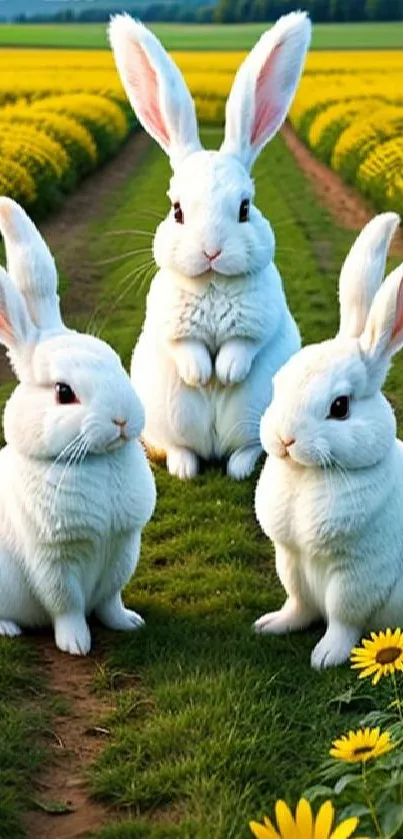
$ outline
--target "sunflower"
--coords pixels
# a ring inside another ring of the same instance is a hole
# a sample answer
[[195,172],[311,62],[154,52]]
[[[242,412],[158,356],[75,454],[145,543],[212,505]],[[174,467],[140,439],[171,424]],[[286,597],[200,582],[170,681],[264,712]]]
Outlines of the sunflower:
[[256,822],[250,822],[250,828],[256,839],[351,839],[360,820],[355,817],[348,818],[332,830],[335,814],[334,808],[331,801],[327,801],[321,806],[315,820],[310,804],[306,799],[301,799],[297,806],[294,818],[287,804],[281,800],[276,801],[275,810],[277,827],[273,826],[269,818],[265,817],[263,825]]
[[352,731],[338,739],[334,741],[330,750],[330,755],[336,759],[351,763],[364,762],[387,753],[394,748],[389,731],[381,733],[379,727],[372,729],[368,728]]
[[371,632],[371,639],[365,638],[362,642],[362,646],[353,649],[351,653],[352,668],[362,670],[358,678],[364,678],[368,676],[373,676],[372,683],[374,685],[378,683],[381,677],[394,674],[397,671],[403,671],[403,632],[399,627],[393,631],[389,628],[384,632]]

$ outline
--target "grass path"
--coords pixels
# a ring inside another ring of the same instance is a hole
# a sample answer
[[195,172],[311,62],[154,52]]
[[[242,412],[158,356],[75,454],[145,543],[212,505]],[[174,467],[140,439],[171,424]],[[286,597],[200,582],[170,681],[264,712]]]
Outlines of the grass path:
[[[187,486],[168,476],[162,467],[156,467],[159,501],[156,516],[146,530],[140,567],[126,593],[126,601],[147,618],[147,630],[134,636],[98,632],[93,657],[95,676],[93,687],[100,697],[101,725],[110,732],[108,744],[88,773],[88,785],[95,797],[110,807],[110,824],[92,835],[102,839],[248,839],[248,819],[261,817],[280,795],[294,801],[315,778],[316,767],[326,756],[331,738],[358,721],[362,705],[337,700],[356,680],[347,667],[319,675],[309,669],[309,654],[321,630],[283,638],[255,638],[249,629],[253,620],[265,611],[278,607],[284,599],[274,571],[272,551],[254,519],[253,499],[256,477],[242,484],[231,483],[214,468]],[[277,261],[286,283],[289,300],[306,341],[325,338],[336,328],[336,281],[341,261],[354,235],[329,218],[281,138],[273,142],[256,167],[257,202],[274,226],[277,236]],[[151,145],[139,167],[118,191],[113,192],[87,230],[87,271],[99,278],[98,302],[90,325],[115,345],[128,364],[133,342],[142,322],[149,271],[149,244],[158,216],[165,213],[168,166],[162,154]],[[22,750],[29,726],[44,726],[51,711],[49,699],[43,698],[44,712],[27,704],[26,685],[41,690],[29,640],[0,643],[0,666],[11,684],[0,707],[0,737],[6,744],[6,768],[10,793],[7,839],[19,839],[18,809],[26,803],[27,781],[41,759],[34,743]],[[401,417],[403,406],[403,365],[398,362],[389,380],[389,393]],[[210,131],[206,139],[212,146],[218,142],[220,132]],[[66,702],[68,711],[69,661],[66,656]],[[41,637],[35,643],[36,661],[41,657]],[[140,228],[145,235],[121,232]],[[69,816],[56,816],[68,826]],[[12,740],[8,727],[8,714],[12,723]],[[17,793],[20,777],[24,791]]]

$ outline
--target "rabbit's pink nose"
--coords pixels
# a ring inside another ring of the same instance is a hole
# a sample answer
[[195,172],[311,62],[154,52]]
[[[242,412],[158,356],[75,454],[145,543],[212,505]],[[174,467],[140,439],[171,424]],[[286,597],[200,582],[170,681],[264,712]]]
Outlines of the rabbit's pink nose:
[[222,252],[222,250],[220,249],[213,254],[209,254],[205,251],[203,251],[203,252],[207,259],[211,262],[215,260]]
[[283,447],[283,450],[280,456],[284,458],[288,457],[289,455],[288,449],[296,442],[295,438],[291,438],[284,440],[279,434],[279,439]]
[[120,418],[116,418],[118,419],[113,419],[112,422],[123,429],[127,424],[127,420],[122,419]]
[[282,440],[283,444],[287,449],[291,446],[296,442],[296,439],[294,438],[290,438],[287,440]]

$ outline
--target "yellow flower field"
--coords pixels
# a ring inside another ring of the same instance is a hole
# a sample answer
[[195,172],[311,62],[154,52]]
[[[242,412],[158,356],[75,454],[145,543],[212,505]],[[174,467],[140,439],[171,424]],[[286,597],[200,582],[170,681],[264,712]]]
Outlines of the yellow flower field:
[[[46,210],[90,171],[117,150],[135,124],[135,120],[122,89],[110,51],[14,49],[0,51],[0,192],[10,194],[35,211]],[[393,208],[403,212],[403,54],[398,52],[331,51],[310,53],[305,73],[290,116],[294,129],[317,155],[349,182],[354,184],[380,209]],[[238,52],[181,52],[172,54],[184,73],[195,99],[200,120],[205,123],[222,124],[226,100],[234,74],[245,54]]]
[[318,156],[350,183],[355,185],[377,208],[403,211],[403,52],[357,52],[315,53],[310,56],[307,68],[290,115],[291,121],[296,131]]

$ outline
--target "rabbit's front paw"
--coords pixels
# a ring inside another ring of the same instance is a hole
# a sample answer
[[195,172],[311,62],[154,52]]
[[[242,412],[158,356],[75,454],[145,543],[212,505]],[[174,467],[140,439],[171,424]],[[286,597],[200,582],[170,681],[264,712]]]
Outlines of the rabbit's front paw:
[[228,460],[227,469],[228,476],[235,480],[242,480],[248,477],[252,474],[256,463],[262,451],[261,446],[251,446],[235,450]]
[[251,367],[251,359],[248,353],[244,352],[241,348],[235,348],[232,346],[224,344],[217,355],[215,366],[215,371],[217,378],[221,384],[225,386],[232,385],[242,382],[247,376]]
[[183,480],[188,480],[193,478],[197,475],[199,466],[199,460],[197,455],[192,451],[186,448],[170,448],[167,453],[167,467],[169,473]]
[[313,650],[311,657],[311,665],[314,669],[318,670],[340,665],[348,660],[352,649],[357,643],[361,636],[361,632],[354,627],[342,625],[338,623],[334,625],[330,624],[325,634]]
[[186,351],[177,361],[180,378],[190,387],[197,387],[206,385],[212,377],[212,364],[211,357],[206,347],[202,346],[193,348],[192,352]]
[[62,615],[55,618],[54,624],[55,638],[56,646],[62,651],[74,655],[85,655],[90,651],[91,645],[91,637],[89,628],[84,616],[80,614],[72,613],[70,614]]
[[22,632],[21,628],[17,624],[12,621],[8,620],[0,620],[0,636],[15,637],[21,634]]

